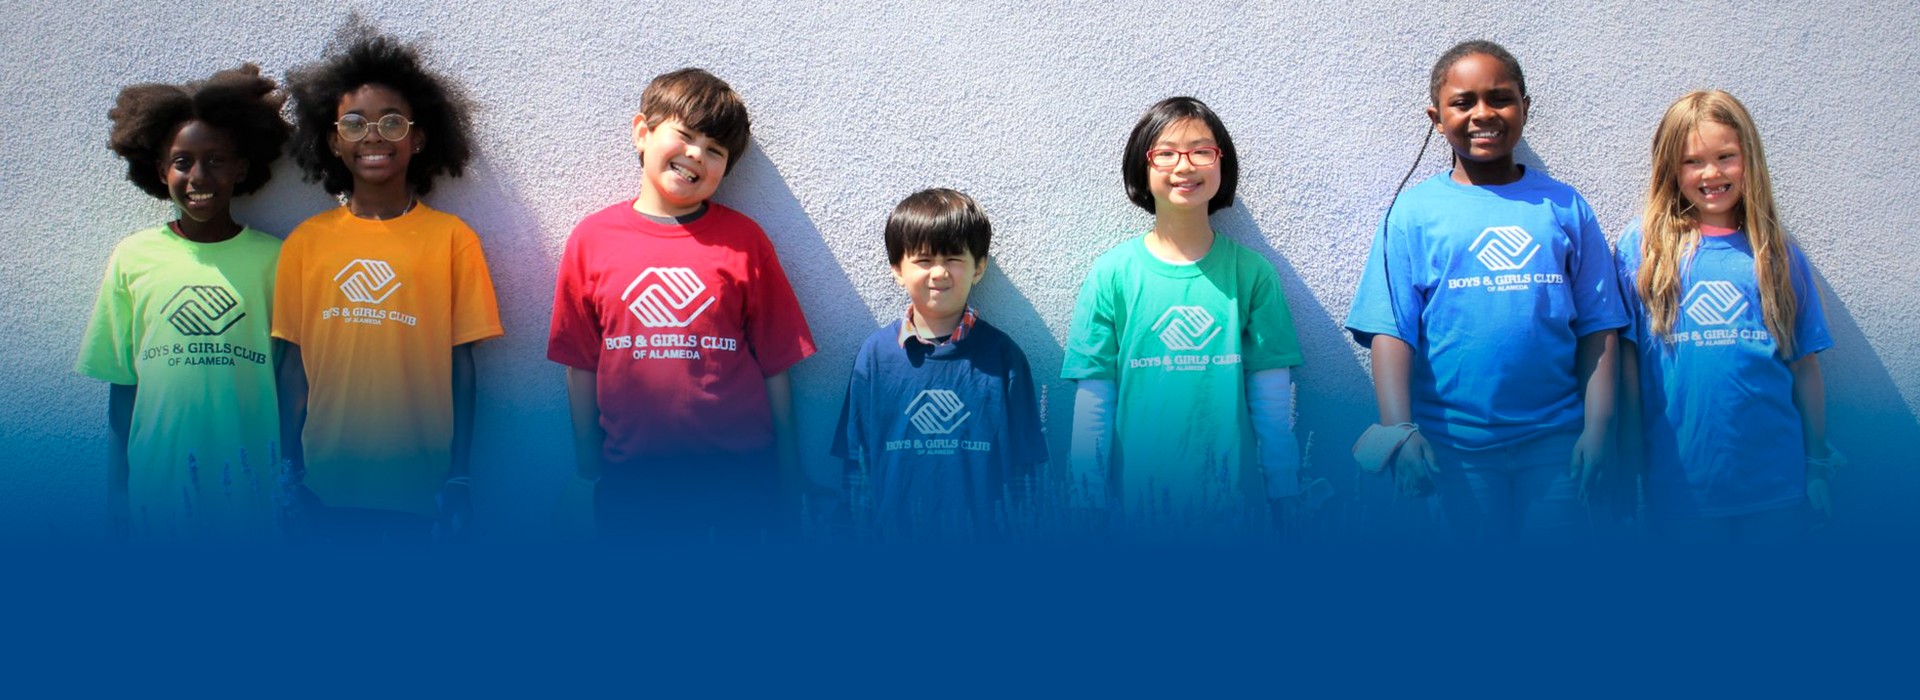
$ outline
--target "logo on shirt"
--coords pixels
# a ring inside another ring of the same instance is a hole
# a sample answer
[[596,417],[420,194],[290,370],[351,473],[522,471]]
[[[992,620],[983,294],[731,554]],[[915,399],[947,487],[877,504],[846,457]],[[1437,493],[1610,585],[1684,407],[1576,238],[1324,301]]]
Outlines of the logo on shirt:
[[1538,251],[1541,247],[1527,231],[1517,226],[1487,228],[1468,248],[1482,264],[1492,271],[1510,271],[1522,269]]
[[[624,301],[630,300],[628,309],[646,327],[687,327],[716,299],[710,296],[690,313],[685,313],[687,308],[700,299],[707,288],[703,281],[690,268],[648,268],[635,278],[620,297]],[[651,277],[653,281],[642,288],[642,283]],[[636,297],[635,288],[642,289]]]
[[357,258],[341,269],[334,278],[343,293],[349,301],[365,304],[380,304],[401,286],[392,267],[384,261]]
[[1159,332],[1159,337],[1170,350],[1194,351],[1203,349],[1221,330],[1216,324],[1215,318],[1204,308],[1196,306],[1175,306],[1168,309],[1150,329]]
[[972,414],[963,412],[965,408],[961,400],[953,391],[941,389],[923,390],[910,404],[906,411],[912,425],[922,433],[930,435],[947,435],[958,429]]
[[1697,324],[1708,326],[1725,325],[1740,317],[1749,305],[1747,299],[1732,282],[1721,280],[1700,281],[1688,292],[1687,299],[1683,302],[1687,316]]
[[240,308],[240,299],[230,290],[220,286],[204,285],[183,286],[161,309],[161,313],[168,323],[185,336],[216,336],[222,334],[244,316],[244,312],[234,313]]

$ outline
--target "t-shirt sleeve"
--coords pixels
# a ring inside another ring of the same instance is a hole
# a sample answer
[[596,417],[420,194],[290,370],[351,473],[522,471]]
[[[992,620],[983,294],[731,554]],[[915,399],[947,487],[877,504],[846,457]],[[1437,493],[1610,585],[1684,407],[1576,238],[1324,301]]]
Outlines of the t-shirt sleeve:
[[587,273],[582,232],[577,228],[566,244],[557,273],[547,352],[548,359],[566,366],[591,371],[597,371],[603,331],[592,294],[594,286]]
[[453,263],[451,273],[453,318],[452,345],[460,345],[503,335],[495,294],[486,260],[478,236],[463,223],[455,228]]
[[1575,315],[1572,328],[1577,337],[1603,331],[1627,326],[1627,317],[1621,300],[1619,279],[1614,263],[1614,258],[1594,213],[1584,200],[1578,200],[1574,211],[1577,217],[1569,272]]
[[1791,277],[1797,304],[1797,310],[1794,328],[1794,356],[1789,362],[1799,359],[1807,354],[1824,351],[1834,346],[1826,324],[1821,296],[1812,273],[1811,265],[1798,245],[1790,245]]
[[82,375],[116,384],[133,385],[138,381],[134,363],[136,356],[133,303],[119,270],[119,253],[117,249],[109,259],[100,287],[93,312],[84,333],[74,371]]
[[1031,465],[1050,461],[1042,429],[1036,394],[1029,363],[1023,352],[1009,340],[1005,342],[1006,364],[1008,368],[1006,394],[1008,413],[1006,427],[1009,450],[1010,478],[1019,479],[1032,473]]
[[1063,351],[1062,378],[1069,380],[1094,379],[1117,379],[1119,340],[1112,304],[1109,298],[1110,288],[1109,275],[1104,265],[1096,263],[1079,292],[1070,326],[1070,331]]
[[761,234],[756,253],[749,262],[752,270],[746,324],[747,342],[764,376],[770,377],[781,373],[817,351],[807,321],[772,244]]
[[310,316],[303,304],[305,237],[297,228],[282,244],[276,266],[270,336],[298,345],[304,344],[304,329]]
[[1636,278],[1638,274],[1640,235],[1637,225],[1623,233],[1614,252],[1614,264],[1624,312],[1628,321],[1620,331],[1621,340],[1644,346],[1646,333],[1642,303],[1638,293]]
[[1291,315],[1278,275],[1267,261],[1256,254],[1246,252],[1253,263],[1247,267],[1251,281],[1247,290],[1247,308],[1243,347],[1245,370],[1249,373],[1270,369],[1298,366],[1303,360]]
[[1369,347],[1374,336],[1383,334],[1400,339],[1410,346],[1417,346],[1426,297],[1422,277],[1416,274],[1417,249],[1420,244],[1410,228],[1392,217],[1390,210],[1375,235],[1345,326],[1359,345]]

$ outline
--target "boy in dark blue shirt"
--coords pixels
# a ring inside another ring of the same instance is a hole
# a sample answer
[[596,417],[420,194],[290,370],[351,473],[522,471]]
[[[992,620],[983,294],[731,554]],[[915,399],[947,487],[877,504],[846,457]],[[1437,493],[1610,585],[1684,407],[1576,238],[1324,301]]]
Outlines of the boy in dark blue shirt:
[[912,299],[904,317],[870,334],[858,352],[831,453],[846,461],[855,514],[883,537],[945,537],[999,539],[1003,496],[1022,489],[1021,479],[1047,460],[1028,360],[1010,338],[980,318],[967,302],[970,289],[985,275],[991,231],[989,221],[975,200],[951,189],[927,189],[905,198],[886,222],[885,242],[894,277]]

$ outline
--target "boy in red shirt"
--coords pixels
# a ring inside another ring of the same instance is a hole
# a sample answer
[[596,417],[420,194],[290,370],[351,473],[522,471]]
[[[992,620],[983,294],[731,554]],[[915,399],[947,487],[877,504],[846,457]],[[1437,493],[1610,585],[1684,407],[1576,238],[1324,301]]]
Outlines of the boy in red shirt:
[[595,523],[607,535],[699,540],[717,537],[750,541],[783,525],[778,515],[806,482],[797,459],[788,368],[816,351],[806,321],[769,240],[754,220],[708,199],[748,147],[750,124],[744,104],[728,84],[701,69],[684,69],[656,77],[645,90],[631,133],[644,171],[639,196],[589,215],[578,224],[567,241],[557,280],[548,357],[566,367],[578,467],[567,488],[576,498],[591,493]]

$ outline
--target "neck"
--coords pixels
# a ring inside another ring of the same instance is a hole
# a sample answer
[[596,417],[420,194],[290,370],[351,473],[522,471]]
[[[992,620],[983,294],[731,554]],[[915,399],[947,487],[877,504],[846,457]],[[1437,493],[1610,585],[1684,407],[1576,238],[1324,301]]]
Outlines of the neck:
[[1467,185],[1482,186],[1505,185],[1516,181],[1522,177],[1523,171],[1510,154],[1501,158],[1485,162],[1474,161],[1456,156],[1451,178],[1456,182]]
[[650,188],[643,186],[639,194],[635,199],[634,208],[637,212],[651,216],[669,218],[677,218],[690,215],[697,211],[704,202],[698,201],[686,206],[676,206],[667,202]]
[[395,178],[388,182],[377,185],[357,182],[347,204],[350,213],[360,218],[380,220],[396,218],[406,213],[413,206],[413,198],[408,184],[404,178]]
[[1194,261],[1203,258],[1210,250],[1215,238],[1205,211],[1200,209],[1184,210],[1175,210],[1162,204],[1158,207],[1154,228],[1146,238],[1151,251],[1162,258],[1185,261]]
[[940,337],[951,336],[959,324],[964,312],[964,308],[961,312],[942,316],[929,316],[925,314],[916,306],[913,311],[915,329],[923,336]]
[[1726,213],[1712,214],[1703,214],[1699,220],[1702,225],[1716,227],[1724,229],[1736,229],[1740,228],[1742,222],[1734,216],[1730,211]]
[[227,240],[237,235],[242,228],[225,212],[209,221],[203,222],[184,216],[171,223],[170,228],[177,235],[186,240],[199,243],[213,243]]

